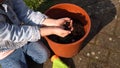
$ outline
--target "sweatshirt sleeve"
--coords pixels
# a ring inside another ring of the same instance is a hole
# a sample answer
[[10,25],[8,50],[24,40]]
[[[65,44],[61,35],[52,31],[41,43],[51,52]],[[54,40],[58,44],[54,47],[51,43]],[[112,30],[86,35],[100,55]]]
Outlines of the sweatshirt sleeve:
[[38,11],[36,11],[36,12],[31,9],[28,8],[28,5],[27,7],[23,0],[12,0],[12,3],[14,7],[14,9],[20,20],[24,22],[25,24],[34,25],[39,25],[43,22],[45,18],[46,18],[48,17],[44,14]]
[[[38,26],[34,26],[22,25],[18,25],[20,26],[11,24],[4,22],[6,21],[0,21],[0,40],[5,41],[21,42],[24,41],[30,42],[39,40],[40,38],[39,27]],[[0,17],[1,19],[1,15]]]
[[14,49],[17,49],[23,46],[29,42],[34,42],[39,40],[40,39],[39,30],[37,26],[23,26],[11,25],[7,23],[1,23],[0,21],[0,43],[1,41],[0,46],[0,52],[3,51]]

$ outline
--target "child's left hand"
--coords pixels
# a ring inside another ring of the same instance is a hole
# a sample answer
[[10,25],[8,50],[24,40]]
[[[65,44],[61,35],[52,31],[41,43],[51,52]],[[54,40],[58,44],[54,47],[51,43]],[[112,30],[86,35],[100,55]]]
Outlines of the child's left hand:
[[45,19],[45,20],[42,24],[42,25],[49,26],[62,26],[63,25],[67,22],[71,23],[70,24],[71,27],[72,25],[72,20],[70,18],[66,17],[65,18],[53,19],[49,18]]

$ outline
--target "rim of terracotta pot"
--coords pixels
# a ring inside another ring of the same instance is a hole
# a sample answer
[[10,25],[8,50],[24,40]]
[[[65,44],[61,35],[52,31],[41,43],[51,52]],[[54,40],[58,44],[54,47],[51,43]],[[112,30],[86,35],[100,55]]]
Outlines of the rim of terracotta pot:
[[[76,4],[66,3],[59,3],[61,4],[57,4],[49,8],[45,13],[46,13],[50,10],[54,8],[60,8],[64,9],[62,8],[66,9],[64,7],[66,6],[70,8],[66,8],[73,11],[75,10],[73,10],[69,7],[73,7],[79,10],[77,11],[79,12],[85,13],[82,15],[85,15],[88,22],[87,24],[90,26],[87,26],[87,30],[84,36],[77,41],[70,43],[65,44],[65,46],[73,45],[79,43],[80,42],[84,42],[82,41],[86,38],[90,31],[91,25],[91,21],[89,16],[85,10],[79,6],[75,5]],[[55,44],[59,44],[63,45],[65,43],[58,43],[53,41],[46,36],[44,37],[51,42],[54,42]],[[80,10],[81,10],[82,11],[80,11]]]

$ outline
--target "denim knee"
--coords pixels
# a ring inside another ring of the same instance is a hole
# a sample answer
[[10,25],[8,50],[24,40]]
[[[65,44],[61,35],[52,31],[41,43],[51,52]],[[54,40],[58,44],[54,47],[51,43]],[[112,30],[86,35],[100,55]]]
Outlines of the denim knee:
[[31,42],[33,43],[28,43],[30,44],[26,45],[25,50],[26,48],[26,54],[30,56],[34,61],[40,64],[45,62],[49,57],[50,56],[50,52],[45,46],[42,42]]
[[[42,52],[40,58],[39,57],[37,63],[41,64],[42,63],[46,62],[47,60],[47,58],[48,60],[50,56],[50,52],[45,50],[43,51]],[[41,59],[42,59],[42,60],[41,61]]]

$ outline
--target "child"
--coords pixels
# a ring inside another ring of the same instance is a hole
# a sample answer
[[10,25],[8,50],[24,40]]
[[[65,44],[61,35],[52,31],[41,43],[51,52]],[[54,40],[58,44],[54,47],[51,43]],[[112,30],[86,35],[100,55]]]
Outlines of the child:
[[[61,37],[64,37],[71,33],[71,32],[73,29],[72,25],[72,21],[71,19],[66,17],[67,18],[53,19],[49,18],[44,14],[43,14],[40,12],[36,12],[28,8],[23,1],[24,0],[0,0],[0,6],[1,4],[0,11],[0,63],[2,67],[3,68],[27,68],[27,65],[25,59],[25,54],[29,55],[35,62],[40,63],[44,63],[48,58],[50,54],[49,51],[41,41],[37,42],[42,38],[40,37],[47,36],[53,34],[57,35]],[[65,24],[65,22],[70,22],[71,25],[69,26],[71,29],[71,31],[65,30],[62,27],[63,24]],[[41,27],[44,25],[46,27]]]

